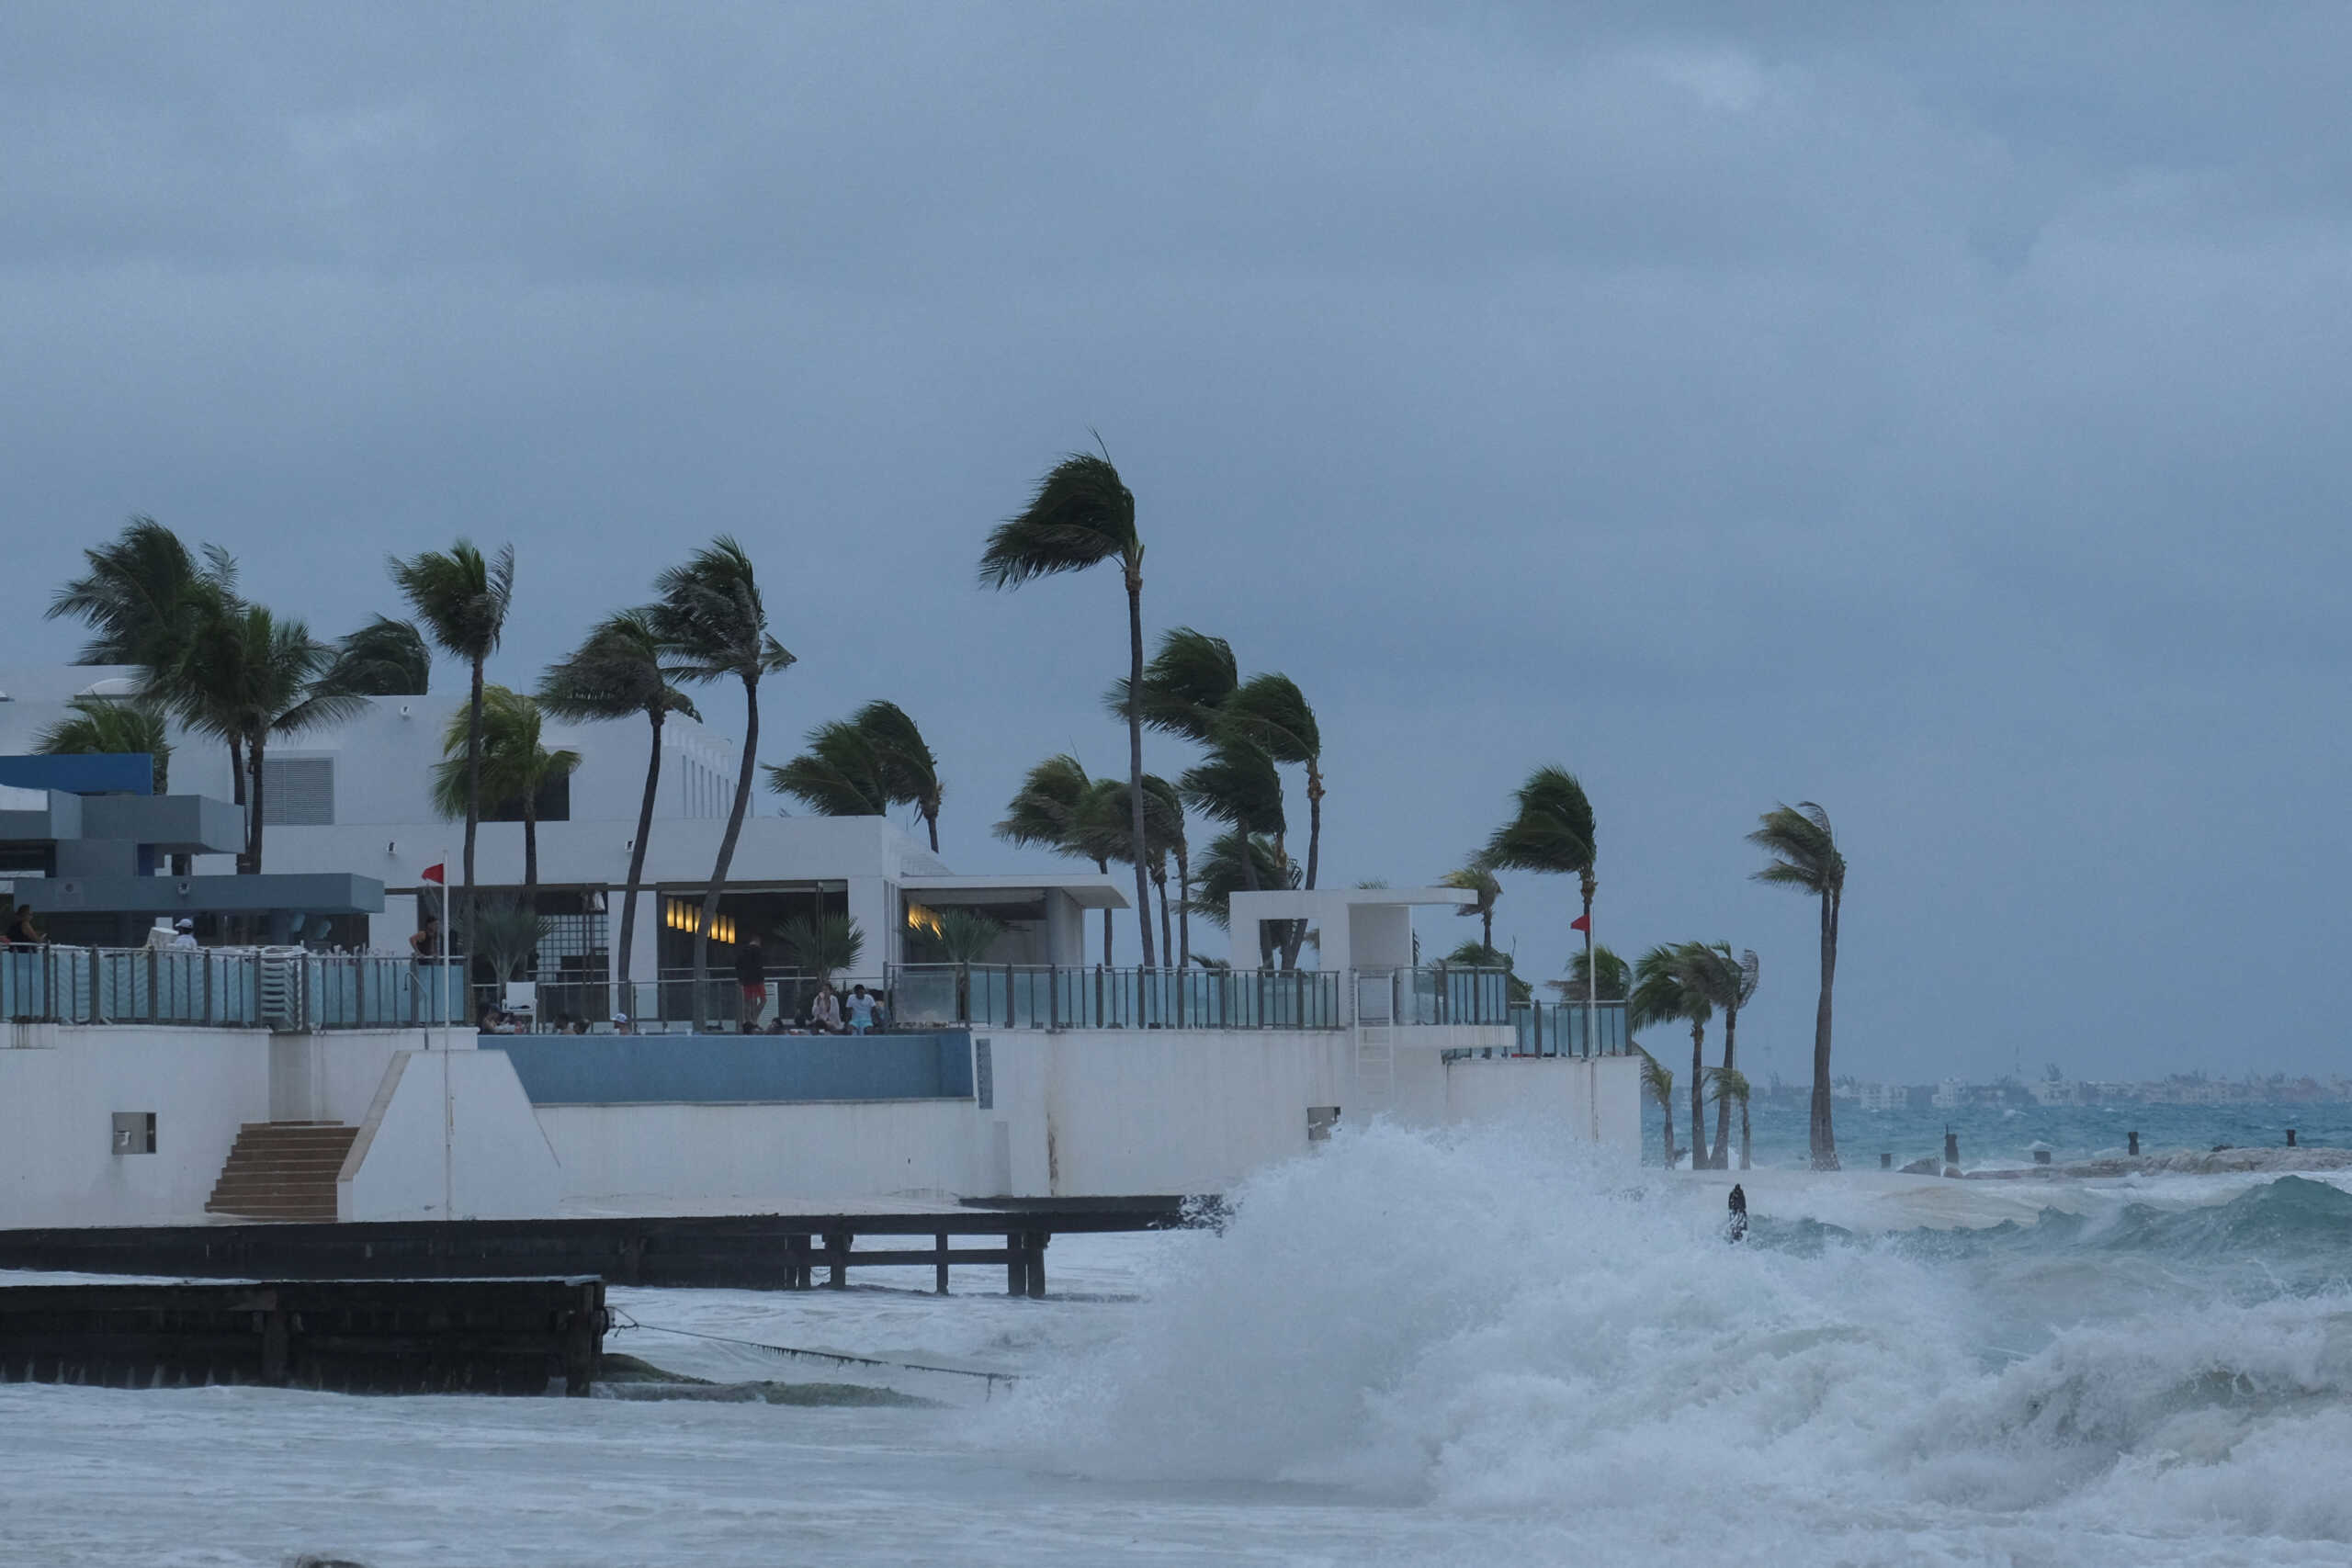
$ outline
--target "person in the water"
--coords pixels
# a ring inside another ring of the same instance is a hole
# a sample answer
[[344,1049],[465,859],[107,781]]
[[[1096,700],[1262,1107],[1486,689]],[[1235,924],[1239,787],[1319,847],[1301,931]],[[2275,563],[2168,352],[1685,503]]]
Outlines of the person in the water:
[[1736,1243],[1743,1239],[1748,1229],[1748,1214],[1743,1188],[1736,1183],[1729,1192],[1726,1231],[1728,1240]]

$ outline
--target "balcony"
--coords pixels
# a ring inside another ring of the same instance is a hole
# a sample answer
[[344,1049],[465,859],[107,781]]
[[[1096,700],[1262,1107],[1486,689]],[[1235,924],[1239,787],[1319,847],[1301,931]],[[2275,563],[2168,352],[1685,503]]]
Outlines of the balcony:
[[[107,949],[52,945],[0,951],[0,1020],[73,1024],[135,1024],[285,1031],[412,1028],[441,1022],[449,977],[464,960],[448,964],[378,954],[314,954],[290,949]],[[457,1021],[463,1023],[462,997],[458,997]]]

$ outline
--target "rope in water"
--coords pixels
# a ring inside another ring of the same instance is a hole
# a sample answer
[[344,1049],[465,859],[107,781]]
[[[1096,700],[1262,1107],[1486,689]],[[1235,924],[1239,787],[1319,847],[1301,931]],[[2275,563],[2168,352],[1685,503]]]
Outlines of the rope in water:
[[641,1323],[615,1308],[616,1326],[667,1333],[740,1347],[757,1349],[785,1357],[814,1359],[842,1365],[870,1366],[984,1379],[991,1394],[996,1383],[1016,1384],[1019,1375],[972,1369],[951,1367],[787,1347],[661,1325]]

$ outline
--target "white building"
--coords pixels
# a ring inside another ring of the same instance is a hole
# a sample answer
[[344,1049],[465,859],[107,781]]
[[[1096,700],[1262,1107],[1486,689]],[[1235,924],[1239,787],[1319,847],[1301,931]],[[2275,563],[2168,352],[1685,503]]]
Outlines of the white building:
[[[585,1213],[619,1206],[670,1213],[762,1212],[784,1203],[914,1196],[1042,1197],[1224,1191],[1261,1165],[1304,1153],[1333,1128],[1384,1116],[1422,1125],[1531,1116],[1634,1160],[1640,1148],[1638,1057],[1623,1054],[1621,1008],[1511,1007],[1498,974],[1415,967],[1412,913],[1466,900],[1458,889],[1349,889],[1235,896],[1236,951],[1254,951],[1257,921],[1306,919],[1321,933],[1315,973],[1087,969],[1088,915],[1128,908],[1115,880],[1090,873],[962,875],[883,818],[748,818],[713,928],[712,969],[729,974],[734,943],[805,913],[848,914],[867,943],[850,976],[891,984],[900,1024],[941,1026],[865,1040],[735,1034],[730,1009],[697,1032],[668,994],[685,965],[736,775],[736,750],[704,726],[672,720],[639,899],[627,1010],[685,1035],[494,1036],[397,1028],[349,1002],[415,984],[406,956],[424,868],[442,862],[457,880],[460,830],[430,811],[426,783],[457,696],[374,698],[349,724],[271,750],[266,761],[266,870],[356,873],[387,885],[386,911],[304,931],[305,944],[399,953],[396,959],[310,958],[309,980],[250,980],[250,1013],[188,1022],[158,1011],[160,957],[85,953],[113,982],[45,987],[40,1009],[15,1001],[0,1052],[0,1225],[195,1219],[247,1123],[325,1123],[350,1131],[348,1152],[321,1205],[342,1219]],[[595,1017],[600,1029],[648,752],[648,726],[551,727],[546,743],[580,751],[581,770],[540,804],[537,908],[556,923],[537,967],[542,1008]],[[122,672],[82,668],[0,671],[0,755],[27,751],[74,694]],[[951,905],[983,908],[1005,929],[988,963],[965,973],[932,964],[930,917]],[[477,846],[482,889],[518,888],[524,873],[521,823],[491,821]],[[231,795],[224,750],[195,738],[172,758],[172,791]],[[22,998],[35,976],[0,975]]]

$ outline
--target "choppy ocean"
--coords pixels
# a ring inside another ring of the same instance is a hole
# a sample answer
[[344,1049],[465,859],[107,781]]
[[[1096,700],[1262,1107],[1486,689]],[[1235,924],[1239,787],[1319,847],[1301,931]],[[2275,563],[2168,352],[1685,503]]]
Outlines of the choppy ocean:
[[[1881,1152],[1891,1153],[1895,1168],[1918,1158],[1941,1158],[1946,1127],[1959,1135],[1963,1169],[2029,1165],[2034,1142],[2048,1142],[2057,1163],[2125,1154],[2130,1132],[2139,1131],[2143,1154],[2211,1149],[2219,1144],[2250,1149],[2284,1146],[2287,1129],[2296,1129],[2300,1146],[2352,1147],[2352,1101],[2205,1106],[2151,1104],[1865,1111],[1843,1100],[1836,1104],[1834,1122],[1841,1160],[1848,1168],[1876,1168]],[[1757,1164],[1794,1167],[1807,1163],[1807,1106],[1802,1095],[1754,1099],[1750,1117]],[[1661,1158],[1660,1110],[1650,1102],[1645,1105],[1646,1159]],[[1688,1097],[1684,1088],[1675,1108],[1677,1148],[1688,1150]],[[1706,1108],[1706,1132],[1711,1144],[1716,1114],[1712,1102]],[[1736,1150],[1736,1108],[1732,1120],[1733,1150]]]
[[277,1564],[306,1551],[368,1563],[1418,1563],[2259,1565],[2352,1563],[2352,1176],[2161,1176],[2076,1184],[1748,1172],[1754,1230],[1736,1246],[1721,1231],[1725,1178],[1604,1165],[1528,1129],[1431,1135],[1375,1125],[1250,1182],[1224,1232],[1057,1240],[1051,1301],[878,1288],[840,1292],[616,1292],[628,1322],[612,1347],[729,1388],[841,1376],[752,1347],[780,1344],[1018,1374],[1010,1394],[948,1373],[906,1374],[931,1406],[816,1408],[760,1401],[353,1398],[281,1391],[0,1387],[0,1562]]

